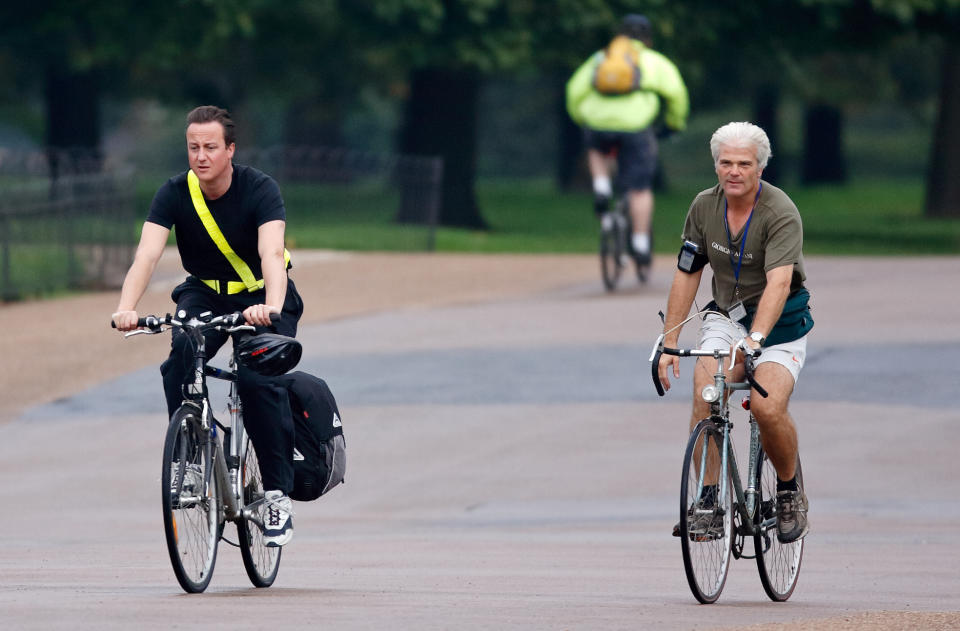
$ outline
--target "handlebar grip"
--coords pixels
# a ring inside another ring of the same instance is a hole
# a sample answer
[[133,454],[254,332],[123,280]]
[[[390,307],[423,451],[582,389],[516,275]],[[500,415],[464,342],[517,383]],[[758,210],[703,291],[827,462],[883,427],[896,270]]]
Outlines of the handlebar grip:
[[272,323],[276,323],[280,321],[281,319],[281,313],[271,312],[269,315],[270,320]]
[[660,359],[663,353],[662,351],[658,350],[655,355],[652,364],[651,373],[652,371],[652,378],[656,389],[659,396],[663,397],[666,394],[659,378],[659,365]]
[[750,384],[757,392],[761,397],[766,398],[768,397],[768,393],[755,379],[753,375],[754,369],[753,357],[749,354],[745,354],[744,362],[745,374],[747,380]]
[[[140,328],[149,327],[148,318],[156,321],[156,318],[152,316],[147,316],[143,317],[139,317],[137,323],[137,327]],[[115,329],[117,328],[116,323],[111,320],[111,327]]]

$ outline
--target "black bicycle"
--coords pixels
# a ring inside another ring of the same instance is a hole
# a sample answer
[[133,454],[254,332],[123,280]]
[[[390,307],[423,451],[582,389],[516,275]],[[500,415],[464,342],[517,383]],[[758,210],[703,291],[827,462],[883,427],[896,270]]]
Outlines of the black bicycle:
[[[139,319],[138,328],[125,335],[152,334],[178,329],[191,339],[194,357],[193,382],[185,386],[184,401],[171,418],[164,444],[161,474],[161,494],[165,535],[170,558],[176,578],[185,592],[196,593],[204,591],[211,580],[220,540],[239,547],[246,572],[254,587],[269,587],[276,580],[282,548],[264,545],[262,517],[264,493],[256,451],[244,428],[241,405],[237,390],[237,335],[254,331],[254,326],[244,324],[242,313],[214,316],[209,314],[183,321],[168,314],[164,317],[146,316]],[[204,331],[217,330],[234,335],[234,348],[227,371],[207,364]],[[206,384],[207,376],[229,382],[227,401],[229,421],[224,424],[214,416]],[[223,534],[226,521],[235,522],[239,543],[230,542]]]
[[[600,259],[603,284],[607,291],[615,290],[625,268],[629,266],[628,259],[632,260],[639,283],[647,283],[651,262],[649,257],[643,262],[632,247],[632,221],[630,217],[628,198],[624,195],[617,195],[613,201],[613,209],[601,216]],[[652,251],[652,243],[653,237],[651,228],[650,238]]]
[[[748,353],[744,358],[746,381],[733,383],[726,380],[724,360],[729,357],[731,370],[735,360],[729,349],[713,350],[668,348],[663,345],[665,333],[658,337],[651,356],[653,381],[659,395],[665,394],[657,372],[662,353],[682,357],[713,357],[718,364],[713,383],[704,387],[699,395],[710,405],[710,415],[699,422],[690,435],[684,456],[680,494],[680,515],[679,530],[685,571],[689,586],[696,599],[703,603],[713,603],[718,599],[725,583],[731,554],[736,558],[755,558],[763,588],[772,601],[786,601],[794,591],[799,574],[804,546],[802,538],[790,543],[780,543],[776,531],[776,471],[761,446],[759,428],[753,414],[749,414],[750,438],[746,476],[742,481],[732,440],[729,399],[733,392],[754,390],[764,398],[768,394],[753,377],[753,356]],[[798,485],[803,486],[802,471],[798,456],[796,474]],[[715,312],[698,312],[679,325],[708,313],[727,317]],[[753,539],[753,556],[749,554],[746,544],[747,537]],[[744,406],[749,412],[749,398],[744,398]]]

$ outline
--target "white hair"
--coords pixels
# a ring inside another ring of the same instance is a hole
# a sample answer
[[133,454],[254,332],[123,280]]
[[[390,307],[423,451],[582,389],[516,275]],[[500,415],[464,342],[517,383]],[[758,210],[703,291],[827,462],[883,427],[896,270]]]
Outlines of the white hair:
[[739,148],[755,148],[757,164],[761,170],[765,168],[772,153],[768,136],[762,128],[747,122],[731,122],[716,129],[710,141],[711,152],[715,165],[718,159],[720,151],[723,146]]

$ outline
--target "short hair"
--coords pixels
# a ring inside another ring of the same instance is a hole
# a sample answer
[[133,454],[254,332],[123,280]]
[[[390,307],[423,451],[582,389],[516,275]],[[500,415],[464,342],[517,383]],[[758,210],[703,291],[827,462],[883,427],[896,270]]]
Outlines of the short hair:
[[623,17],[618,33],[643,42],[649,47],[652,43],[652,27],[650,21],[646,16],[639,14],[628,14]]
[[235,135],[234,124],[227,110],[213,105],[206,105],[195,108],[186,116],[187,126],[196,123],[200,123],[219,122],[223,128],[225,143],[227,147],[235,143]]
[[731,122],[716,129],[710,141],[711,154],[715,165],[718,159],[721,147],[726,146],[740,148],[754,148],[758,165],[761,170],[765,168],[772,153],[769,138],[763,129],[748,122]]

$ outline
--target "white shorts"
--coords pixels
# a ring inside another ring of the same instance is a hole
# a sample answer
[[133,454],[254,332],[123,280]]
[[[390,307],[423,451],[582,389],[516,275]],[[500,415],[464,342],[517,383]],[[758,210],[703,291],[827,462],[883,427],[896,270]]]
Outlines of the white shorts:
[[[706,314],[700,329],[698,347],[702,349],[715,350],[728,348],[749,334],[743,326],[715,314]],[[805,361],[808,336],[804,336],[794,341],[762,348],[760,357],[755,361],[755,365],[766,362],[773,362],[784,366],[792,374],[795,384]]]

